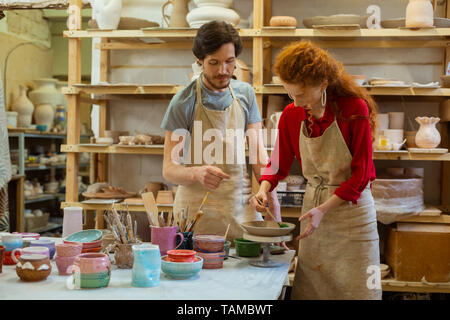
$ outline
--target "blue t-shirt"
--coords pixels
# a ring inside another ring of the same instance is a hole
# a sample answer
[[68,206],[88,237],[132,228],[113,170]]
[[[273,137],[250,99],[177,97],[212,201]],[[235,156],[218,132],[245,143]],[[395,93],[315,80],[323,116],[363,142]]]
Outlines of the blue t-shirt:
[[[194,120],[194,115],[196,100],[196,79],[185,88],[176,94],[172,99],[162,121],[161,128],[172,132],[178,129],[184,129],[191,131]],[[262,121],[257,102],[254,90],[248,83],[232,79],[230,84],[244,111],[245,115],[245,130],[247,130],[248,124],[256,123]],[[202,96],[202,103],[206,108],[214,110],[224,110],[231,105],[232,97],[230,90],[226,90],[222,92],[214,92],[205,87],[200,79]]]

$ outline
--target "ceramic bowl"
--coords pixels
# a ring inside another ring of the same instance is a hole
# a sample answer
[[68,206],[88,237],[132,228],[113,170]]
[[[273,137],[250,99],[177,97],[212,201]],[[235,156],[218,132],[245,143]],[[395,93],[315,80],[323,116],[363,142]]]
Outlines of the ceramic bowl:
[[234,0],[193,0],[193,1],[197,7],[210,6],[214,6],[219,7],[228,8],[232,5],[233,1]]
[[192,250],[169,250],[167,253],[167,261],[174,262],[195,262],[196,260],[196,251]]
[[282,222],[289,226],[285,228],[280,228],[277,222],[273,221],[252,221],[241,224],[246,230],[249,234],[253,235],[262,236],[269,236],[273,237],[282,236],[290,234],[295,227],[295,224],[290,223],[286,222]]
[[31,247],[47,247],[49,250],[50,255],[50,259],[53,259],[54,256],[56,251],[55,245],[55,241],[54,240],[40,239],[39,240],[35,240],[31,241],[30,246]]
[[236,254],[241,257],[258,257],[261,253],[261,243],[255,242],[241,238],[236,238],[238,239],[234,239]]
[[216,252],[223,251],[225,239],[224,236],[214,235],[194,235],[193,240],[194,250],[204,252]]
[[90,229],[89,230],[85,230],[74,233],[65,238],[66,242],[67,241],[84,243],[91,242],[98,240],[101,240],[102,234],[102,230]]
[[225,252],[223,251],[221,252],[211,253],[197,252],[197,255],[203,258],[203,264],[202,268],[205,269],[219,269],[223,267],[223,261],[225,256]]
[[94,248],[82,249],[82,253],[95,253],[102,252],[100,251],[104,248],[102,246]]
[[121,131],[105,130],[104,132],[104,136],[107,138],[112,138],[114,144],[118,144],[119,142],[119,136],[125,136],[129,135],[129,132],[127,131]]
[[11,234],[19,234],[21,235],[23,239],[28,238],[33,238],[35,240],[39,240],[40,236],[40,234],[38,233],[30,233],[24,232],[22,233],[14,232]]
[[338,15],[324,16],[317,16],[303,19],[303,24],[308,28],[313,28],[314,25],[320,26],[323,25],[340,25],[357,24],[363,29],[367,29],[367,25],[366,23],[369,16],[367,15],[363,16],[351,14],[336,14]]
[[222,8],[213,6],[204,6],[192,9],[186,16],[186,20],[189,24],[190,28],[200,28],[204,24],[211,21],[215,20],[224,21],[231,24],[233,27],[237,26],[240,20],[240,16],[234,10],[226,8]]
[[41,281],[46,279],[50,274],[52,269],[51,264],[49,259],[46,255],[36,254],[31,254],[29,255],[22,255],[16,265],[16,272],[19,277],[22,281],[30,282]]
[[199,273],[203,266],[204,261],[202,257],[196,256],[194,262],[173,262],[168,260],[168,255],[161,257],[161,269],[167,277],[175,279],[186,279],[191,278],[195,276]]
[[68,275],[72,274],[73,266],[76,256],[56,256],[55,259],[56,264],[58,269],[59,275]]
[[380,268],[381,276],[382,279],[386,277],[390,272],[390,267],[388,265],[384,264],[380,264]]
[[81,253],[83,246],[81,243],[63,243],[61,244],[57,244],[56,247],[56,252],[58,257],[73,257],[78,255],[81,254]]

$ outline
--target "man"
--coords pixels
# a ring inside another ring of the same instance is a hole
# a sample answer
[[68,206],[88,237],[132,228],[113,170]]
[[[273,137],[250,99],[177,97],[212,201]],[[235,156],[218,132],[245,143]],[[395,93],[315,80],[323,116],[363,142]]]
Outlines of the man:
[[[242,52],[242,43],[238,33],[229,23],[213,21],[203,25],[199,30],[194,40],[193,52],[203,70],[199,78],[193,81],[184,89],[174,96],[165,115],[161,127],[166,130],[164,152],[163,175],[166,180],[179,185],[174,204],[174,213],[189,206],[189,219],[194,218],[207,190],[210,193],[203,207],[204,214],[195,226],[195,232],[201,234],[224,234],[230,224],[228,239],[242,237],[243,229],[240,224],[247,221],[262,220],[261,216],[248,203],[248,191],[250,187],[245,160],[245,139],[239,139],[246,131],[249,147],[257,146],[261,152],[248,158],[253,159],[252,170],[258,179],[267,161],[267,154],[264,148],[261,131],[261,118],[253,88],[247,83],[232,79],[237,57]],[[275,216],[279,218],[279,205],[275,190],[269,202]]]

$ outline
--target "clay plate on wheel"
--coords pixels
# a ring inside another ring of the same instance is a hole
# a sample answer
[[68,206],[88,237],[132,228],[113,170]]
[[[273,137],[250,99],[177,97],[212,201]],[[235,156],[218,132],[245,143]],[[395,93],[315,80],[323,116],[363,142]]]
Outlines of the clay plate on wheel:
[[295,227],[295,224],[284,222],[288,227],[284,228],[280,228],[277,222],[273,221],[252,221],[241,224],[244,229],[251,235],[263,236],[274,237],[278,236],[282,236],[290,234]]

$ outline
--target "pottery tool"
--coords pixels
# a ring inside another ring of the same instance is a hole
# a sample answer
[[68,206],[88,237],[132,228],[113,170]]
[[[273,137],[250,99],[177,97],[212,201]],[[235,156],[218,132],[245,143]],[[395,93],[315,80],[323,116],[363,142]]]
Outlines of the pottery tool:
[[203,215],[203,211],[199,211],[195,217],[195,218],[191,223],[187,230],[187,232],[191,232],[193,229],[195,225],[201,217]]
[[134,236],[133,233],[133,227],[131,217],[131,216],[128,212],[127,217],[127,221],[129,236],[129,238],[131,242],[135,242]]
[[160,227],[159,222],[158,214],[158,210],[153,193],[151,192],[147,192],[142,194],[142,197],[144,201],[144,205],[147,213],[147,217],[150,224],[155,226]]
[[115,208],[113,203],[112,210],[114,219],[118,228],[119,234],[122,241],[122,243],[126,244],[127,243],[127,239],[122,227],[124,226],[121,224],[119,216]]
[[[273,221],[277,222],[277,223],[280,228],[285,228],[289,226],[285,224],[277,221],[277,220],[271,212],[267,204],[265,207],[265,210],[273,220]],[[257,200],[258,204],[263,205],[255,195],[252,196]]]
[[137,220],[135,220],[134,223],[134,232],[135,240],[137,243]]
[[117,233],[115,228],[114,227],[113,225],[111,230],[114,237],[116,241],[121,242],[121,240],[118,234]]
[[229,223],[228,225],[224,236],[225,240],[227,239],[227,235],[229,231],[230,225]]
[[187,209],[185,213],[184,211],[181,217],[181,223],[180,227],[182,233],[183,232],[185,231],[187,216]]
[[172,219],[173,211],[171,211],[168,213],[168,217],[167,226],[172,226]]
[[160,227],[164,227],[165,225],[164,217],[164,213],[162,212],[160,213],[158,213],[158,219],[159,225]]
[[204,205],[204,203],[205,203],[208,196],[210,192],[208,191],[203,199],[203,200],[197,212],[201,211]]

